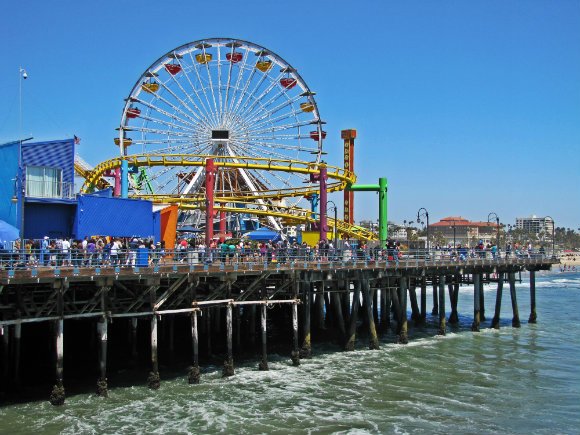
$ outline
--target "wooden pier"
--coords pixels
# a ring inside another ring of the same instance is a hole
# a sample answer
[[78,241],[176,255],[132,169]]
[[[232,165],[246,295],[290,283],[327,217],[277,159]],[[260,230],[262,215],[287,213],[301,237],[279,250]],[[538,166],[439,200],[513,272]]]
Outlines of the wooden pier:
[[[294,365],[311,355],[313,331],[324,331],[339,341],[345,350],[353,350],[357,336],[363,325],[370,349],[379,349],[379,334],[391,329],[395,331],[400,343],[408,343],[408,301],[412,321],[416,324],[424,323],[427,313],[427,287],[433,288],[432,314],[438,316],[438,334],[445,334],[447,323],[458,323],[457,306],[460,286],[473,286],[473,331],[479,331],[481,322],[486,318],[483,283],[498,283],[492,326],[498,329],[504,282],[509,288],[512,310],[512,326],[520,327],[516,285],[520,271],[530,271],[530,305],[529,322],[536,322],[535,271],[550,269],[559,260],[538,257],[519,259],[470,259],[466,261],[409,259],[397,262],[371,261],[326,262],[250,263],[208,265],[176,263],[146,267],[36,268],[24,270],[0,270],[0,324],[3,385],[19,383],[23,330],[43,322],[53,356],[55,381],[50,401],[57,406],[65,402],[64,336],[70,328],[73,332],[80,322],[93,324],[92,345],[96,350],[97,394],[107,396],[107,364],[113,322],[118,333],[123,327],[123,349],[130,358],[137,358],[138,329],[147,329],[150,360],[149,387],[156,390],[160,385],[158,346],[160,338],[172,352],[177,328],[189,337],[190,367],[187,380],[193,384],[200,382],[200,347],[206,356],[217,350],[224,354],[223,376],[235,375],[234,350],[239,351],[246,342],[251,347],[260,342],[259,370],[268,370],[268,327],[275,327],[287,340],[288,356]],[[159,331],[160,322],[163,326],[162,338]]]

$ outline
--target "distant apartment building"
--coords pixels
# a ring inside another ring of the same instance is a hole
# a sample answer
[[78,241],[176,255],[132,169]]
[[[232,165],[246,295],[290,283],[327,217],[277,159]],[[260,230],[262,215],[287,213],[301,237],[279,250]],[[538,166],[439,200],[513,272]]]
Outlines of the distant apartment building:
[[534,215],[528,217],[516,218],[516,223],[515,227],[528,233],[537,235],[543,232],[547,237],[551,238],[552,234],[554,230],[554,224],[553,220],[549,217],[538,217]]
[[444,245],[452,245],[475,246],[481,239],[484,244],[493,243],[497,240],[497,230],[498,226],[496,223],[486,222],[470,221],[460,216],[458,217],[446,217],[435,223],[429,225],[429,237],[433,245],[437,240]]

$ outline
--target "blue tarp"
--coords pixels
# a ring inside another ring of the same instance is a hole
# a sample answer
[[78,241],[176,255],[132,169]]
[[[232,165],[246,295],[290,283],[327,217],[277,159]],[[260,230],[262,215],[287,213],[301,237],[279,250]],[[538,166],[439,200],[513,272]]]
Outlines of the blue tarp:
[[9,241],[13,241],[19,238],[19,229],[1,220],[0,221],[0,242]]
[[251,240],[264,241],[276,241],[280,239],[279,233],[268,228],[263,227],[245,234],[244,233],[244,237]]

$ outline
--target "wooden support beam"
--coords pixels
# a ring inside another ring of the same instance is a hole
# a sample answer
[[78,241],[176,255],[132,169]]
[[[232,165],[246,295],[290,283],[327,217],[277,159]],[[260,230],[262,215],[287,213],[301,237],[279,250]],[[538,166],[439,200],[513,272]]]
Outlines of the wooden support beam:
[[198,384],[200,381],[199,356],[199,348],[198,325],[197,318],[198,310],[191,312],[191,329],[192,343],[193,359],[193,363],[189,370],[188,376],[188,380],[189,384]]
[[259,370],[266,371],[268,370],[267,353],[267,305],[263,304],[261,307],[261,336],[262,352],[262,356],[261,360],[259,364]]
[[349,351],[353,351],[355,346],[356,334],[356,329],[360,304],[361,284],[361,279],[354,280],[354,291],[352,303],[352,307],[350,315],[350,320],[348,333],[347,340],[345,346],[345,350]]
[[495,329],[500,329],[500,317],[502,297],[503,290],[504,274],[499,272],[498,278],[496,298],[494,315],[491,327]]
[[530,278],[530,315],[527,323],[537,323],[536,300],[536,279],[535,270],[529,270]]
[[439,283],[439,308],[438,306],[439,312],[439,320],[438,335],[446,335],[446,323],[445,292],[445,283],[446,279],[445,275],[440,275],[438,279]]
[[363,299],[365,300],[367,323],[368,321],[369,335],[369,350],[375,350],[379,349],[379,342],[376,329],[374,317],[373,302],[374,298],[373,297],[369,279],[366,275],[362,280],[363,292]]
[[233,338],[232,327],[232,304],[229,304],[226,309],[226,318],[227,340],[227,355],[224,364],[222,372],[222,377],[227,377],[235,375],[233,357],[233,346],[232,342]]
[[106,317],[102,317],[97,322],[97,331],[99,346],[99,372],[100,376],[97,382],[97,395],[101,397],[108,397],[107,370],[107,349],[108,339],[107,332],[108,326]]
[[474,296],[474,318],[471,329],[474,332],[480,332],[480,298],[479,294],[481,290],[480,281],[480,274],[474,272],[473,276]]
[[512,307],[513,315],[512,322],[512,326],[518,329],[521,325],[519,317],[519,311],[517,302],[517,298],[515,282],[515,272],[509,272],[509,280],[510,292]]

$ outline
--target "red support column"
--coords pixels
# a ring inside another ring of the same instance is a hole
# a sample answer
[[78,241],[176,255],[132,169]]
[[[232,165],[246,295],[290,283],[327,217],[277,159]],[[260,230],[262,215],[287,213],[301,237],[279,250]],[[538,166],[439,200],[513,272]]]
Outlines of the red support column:
[[226,231],[227,231],[226,226],[226,212],[220,209],[219,216],[219,217],[220,239],[219,237],[220,242],[224,242],[225,241]]
[[206,226],[205,239],[206,245],[208,248],[213,238],[213,229],[214,207],[214,192],[215,170],[214,159],[206,159],[205,181],[206,195]]
[[114,176],[114,180],[115,180],[113,196],[118,197],[122,196],[121,195],[121,171],[120,167],[116,168],[115,167]]
[[319,230],[319,240],[327,240],[328,227],[327,220],[327,167],[325,163],[321,163],[319,168],[320,168],[319,182],[320,184],[320,201],[319,205],[320,209]]

